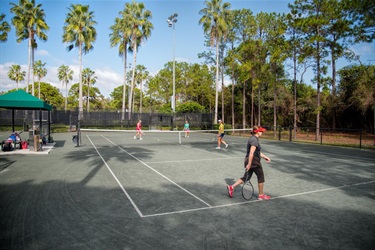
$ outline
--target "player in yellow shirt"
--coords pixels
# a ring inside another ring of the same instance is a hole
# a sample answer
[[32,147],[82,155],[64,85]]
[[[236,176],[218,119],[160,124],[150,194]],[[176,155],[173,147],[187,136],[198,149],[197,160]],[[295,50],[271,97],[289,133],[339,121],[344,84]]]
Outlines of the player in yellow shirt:
[[225,136],[224,129],[224,125],[222,121],[223,120],[218,120],[218,121],[220,125],[219,124],[218,137],[218,147],[215,148],[217,149],[221,149],[221,143],[223,143],[227,149],[229,145],[223,140],[224,134]]

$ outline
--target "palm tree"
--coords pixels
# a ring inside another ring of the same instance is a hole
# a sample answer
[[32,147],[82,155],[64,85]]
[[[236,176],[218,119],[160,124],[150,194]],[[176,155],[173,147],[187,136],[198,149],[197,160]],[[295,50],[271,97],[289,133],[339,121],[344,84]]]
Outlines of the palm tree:
[[90,84],[94,85],[96,83],[97,77],[96,75],[95,77],[95,72],[88,68],[85,68],[82,73],[83,80],[82,78],[82,80],[83,84],[87,85],[87,105],[86,103],[87,112],[89,112],[89,108],[90,90]]
[[46,76],[47,72],[47,69],[43,67],[47,64],[46,63],[42,63],[41,60],[39,60],[35,62],[34,68],[34,75],[38,77],[38,83],[39,81],[38,88],[38,97],[40,100],[40,82],[42,78]]
[[69,44],[67,48],[69,51],[76,47],[78,48],[79,60],[79,120],[83,119],[83,104],[82,81],[82,53],[87,53],[93,49],[93,43],[96,39],[96,29],[93,27],[98,23],[94,19],[94,13],[91,11],[89,11],[89,5],[71,4],[69,12],[66,16],[65,23],[63,30],[64,31],[62,41]]
[[[44,31],[48,31],[49,27],[45,21],[45,13],[43,9],[41,9],[42,4],[35,5],[35,0],[19,0],[19,5],[14,3],[10,3],[13,7],[9,10],[15,15],[12,19],[12,23],[16,29],[16,35],[18,44],[19,43],[24,40],[28,39],[28,61],[27,84],[26,90],[28,93],[28,89],[30,82],[30,76],[34,75],[33,55],[34,49],[36,46],[36,42],[35,38],[36,36],[43,41],[46,41],[48,38]],[[32,82],[32,86],[34,87],[34,82]],[[34,95],[34,90],[31,94]]]
[[66,93],[65,98],[65,111],[67,111],[67,106],[68,88],[67,88],[69,81],[71,81],[73,78],[73,70],[70,69],[69,66],[61,65],[58,70],[58,77],[61,82],[62,80],[62,83],[63,87],[65,83],[65,89]]
[[133,64],[131,84],[129,95],[128,106],[130,111],[129,114],[129,120],[131,117],[132,109],[131,104],[134,88],[135,74],[136,64],[137,50],[141,43],[148,39],[151,35],[151,30],[153,29],[153,25],[150,21],[152,14],[150,11],[145,9],[145,5],[142,3],[138,3],[134,1],[130,3],[126,3],[124,11],[122,13],[123,17],[126,21],[127,25],[129,25],[130,33],[129,37],[133,53]]
[[9,72],[8,70],[8,76],[11,80],[15,81],[17,85],[17,90],[18,88],[18,83],[21,81],[23,81],[26,74],[26,72],[25,71],[21,71],[21,66],[19,65],[12,65],[10,68]]
[[218,102],[219,66],[219,47],[220,39],[226,36],[227,30],[228,28],[227,21],[229,14],[230,3],[226,2],[222,4],[222,0],[213,0],[209,1],[207,0],[203,3],[205,3],[206,7],[199,11],[199,14],[202,15],[201,19],[199,20],[199,24],[202,24],[205,33],[210,36],[210,42],[211,46],[216,45],[216,81],[215,106],[214,123],[217,124],[218,112]]
[[11,28],[11,27],[7,21],[3,21],[6,15],[5,14],[1,14],[0,17],[0,42],[6,42],[8,37],[8,33],[10,32]]
[[113,31],[110,35],[110,46],[113,47],[119,45],[119,56],[123,57],[124,67],[123,86],[122,109],[122,116],[121,121],[123,122],[125,119],[126,87],[127,61],[127,49],[130,50],[132,49],[128,48],[127,48],[131,41],[130,40],[131,29],[129,28],[131,27],[129,23],[127,23],[128,20],[124,17],[125,11],[118,12],[122,18],[118,17],[115,20],[115,24],[109,28]]
[[147,71],[145,66],[141,65],[137,65],[136,70],[137,70],[136,75],[137,81],[140,85],[140,104],[139,113],[142,114],[142,107],[143,89],[143,81],[147,80],[149,76],[149,72]]

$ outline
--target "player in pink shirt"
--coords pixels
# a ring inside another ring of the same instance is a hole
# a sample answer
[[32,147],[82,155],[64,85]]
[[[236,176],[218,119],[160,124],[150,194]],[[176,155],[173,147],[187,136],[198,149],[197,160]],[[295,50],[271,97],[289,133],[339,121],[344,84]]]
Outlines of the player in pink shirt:
[[134,135],[134,139],[137,139],[138,134],[139,135],[139,139],[142,140],[143,140],[142,137],[142,122],[143,121],[139,120],[136,126],[136,130],[137,132],[135,136]]

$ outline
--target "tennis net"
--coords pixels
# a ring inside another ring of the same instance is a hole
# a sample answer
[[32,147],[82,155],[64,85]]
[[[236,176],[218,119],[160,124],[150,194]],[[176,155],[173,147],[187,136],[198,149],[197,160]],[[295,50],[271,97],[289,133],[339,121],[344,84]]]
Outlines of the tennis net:
[[[158,130],[144,130],[138,135],[136,130],[94,129],[80,129],[79,135],[83,141],[82,145],[86,139],[90,137],[100,137],[105,138],[109,140],[116,140],[126,144],[132,144],[137,143],[141,139],[143,144],[173,144],[177,145],[190,144],[202,144],[206,143],[210,144],[218,140],[218,130],[200,130],[180,131]],[[226,129],[224,138],[235,137],[247,137],[251,135],[251,129]]]

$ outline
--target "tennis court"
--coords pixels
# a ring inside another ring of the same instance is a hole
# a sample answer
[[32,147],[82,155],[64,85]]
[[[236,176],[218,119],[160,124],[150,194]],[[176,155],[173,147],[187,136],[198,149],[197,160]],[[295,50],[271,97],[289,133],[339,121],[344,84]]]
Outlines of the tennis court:
[[[229,145],[228,149],[215,149],[217,142],[212,140],[213,134],[190,133],[189,138],[179,137],[174,134],[146,132],[141,140],[134,140],[134,133],[84,131],[81,136],[82,145],[76,148],[71,140],[72,134],[55,134],[56,147],[49,155],[37,156],[7,156],[2,158],[0,164],[5,167],[0,173],[1,197],[1,248],[8,249],[157,249],[305,249],[311,248],[332,249],[372,249],[375,244],[375,151],[261,140],[262,152],[271,158],[271,163],[263,163],[266,181],[265,192],[271,196],[271,201],[243,200],[240,187],[236,189],[233,198],[228,198],[225,185],[232,184],[242,175],[247,137],[236,137],[227,135],[223,138]],[[252,179],[257,195],[256,180],[254,175]]]

